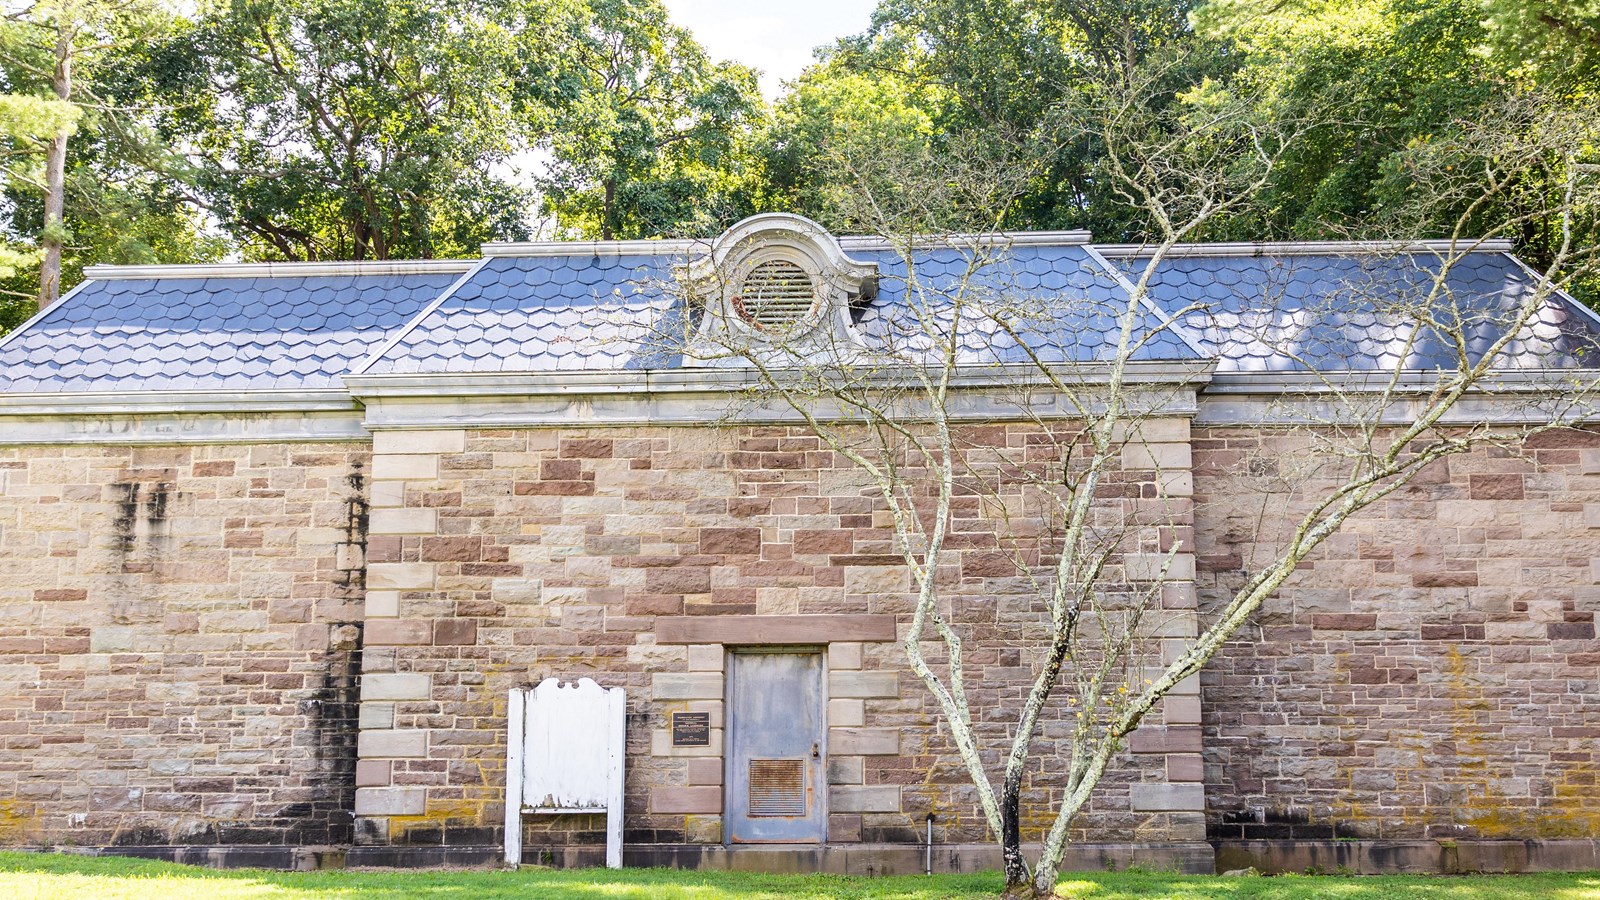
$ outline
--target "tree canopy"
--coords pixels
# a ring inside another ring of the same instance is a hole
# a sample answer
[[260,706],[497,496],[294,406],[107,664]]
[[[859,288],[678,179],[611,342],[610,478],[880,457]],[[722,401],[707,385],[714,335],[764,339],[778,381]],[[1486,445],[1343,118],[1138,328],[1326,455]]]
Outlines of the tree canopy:
[[[2,329],[18,323],[39,289],[41,259],[57,246],[64,288],[91,262],[380,259],[473,256],[483,241],[542,237],[635,238],[711,233],[753,211],[798,211],[844,231],[856,227],[851,195],[884,188],[874,157],[1000,154],[1025,162],[1026,179],[995,224],[1010,229],[1088,228],[1100,241],[1146,241],[1155,233],[1148,206],[1119,188],[1105,141],[1132,137],[1086,126],[1112,97],[1136,96],[1151,116],[1125,118],[1126,127],[1166,128],[1186,114],[1223,102],[1266,123],[1314,123],[1276,157],[1277,166],[1251,203],[1209,220],[1194,240],[1436,236],[1462,212],[1417,202],[1416,158],[1510,100],[1523,104],[1531,130],[1550,107],[1592,103],[1600,85],[1600,4],[1582,0],[881,0],[868,30],[817,50],[817,61],[768,106],[749,67],[715,59],[654,0],[217,0],[210,3],[52,1],[21,6],[0,27],[0,131],[6,144]],[[1560,186],[1540,171],[1491,199],[1498,216]],[[1518,249],[1536,263],[1550,259],[1558,234],[1530,215]],[[62,97],[58,68],[63,23],[71,24],[72,94]],[[55,139],[65,147],[59,179],[47,165]]]

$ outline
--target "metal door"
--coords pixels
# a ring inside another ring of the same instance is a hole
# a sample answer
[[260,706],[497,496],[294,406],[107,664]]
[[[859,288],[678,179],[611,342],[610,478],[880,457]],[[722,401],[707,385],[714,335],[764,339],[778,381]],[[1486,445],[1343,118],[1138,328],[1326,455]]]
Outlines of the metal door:
[[725,785],[726,827],[730,843],[822,843],[825,830],[825,803],[822,657],[818,651],[735,651],[729,659],[728,742]]

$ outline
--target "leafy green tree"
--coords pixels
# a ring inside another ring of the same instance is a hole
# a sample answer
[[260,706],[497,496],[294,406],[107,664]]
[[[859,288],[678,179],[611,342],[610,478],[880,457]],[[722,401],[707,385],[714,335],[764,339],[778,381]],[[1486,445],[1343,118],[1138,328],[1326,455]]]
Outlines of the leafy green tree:
[[1376,236],[1384,229],[1385,209],[1403,202],[1406,183],[1392,178],[1395,162],[1414,141],[1435,135],[1504,95],[1510,87],[1479,50],[1485,37],[1477,0],[1229,0],[1213,0],[1195,16],[1201,31],[1232,43],[1242,62],[1237,82],[1250,86],[1280,116],[1319,119],[1321,127],[1283,161],[1254,218],[1236,222],[1238,237],[1335,238],[1352,233]]
[[[0,132],[7,144],[4,155],[6,185],[9,189],[12,180],[33,177],[42,160],[44,146],[60,134],[72,134],[81,113],[76,106],[60,100],[28,95],[0,94]],[[37,265],[43,254],[26,246],[0,240],[0,282],[9,282],[20,270]],[[34,310],[36,294],[7,289],[0,291],[0,335],[14,326]]]
[[[852,70],[831,62],[810,69],[797,80],[775,108],[772,123],[762,144],[767,182],[761,203],[766,208],[801,211],[837,232],[860,228],[854,195],[860,187],[849,171],[851,162],[875,156],[887,159],[918,158],[933,150],[938,103],[935,89],[922,89],[901,72],[879,71],[870,73]],[[893,190],[899,178],[875,186],[878,191]]]
[[1540,81],[1591,94],[1600,91],[1600,0],[1480,0],[1489,25],[1489,42],[1501,62],[1509,68],[1524,72]]
[[250,258],[299,260],[421,258],[474,253],[483,240],[522,237],[528,193],[497,170],[513,153],[528,146],[527,135],[539,116],[525,81],[538,78],[547,44],[540,39],[544,6],[423,0],[228,0],[133,63],[128,84],[147,93],[140,100],[161,110],[156,126],[164,143],[183,152],[159,164],[185,186],[185,199],[216,220]]
[[554,114],[547,147],[553,158],[541,183],[547,208],[565,234],[605,239],[654,237],[677,232],[703,233],[750,211],[750,193],[756,184],[754,136],[765,114],[753,70],[738,64],[712,61],[688,31],[672,24],[659,0],[589,0],[585,15],[569,17],[558,39],[561,60],[555,85],[547,101]]
[[[55,102],[114,115],[120,113],[105,101],[98,84],[110,60],[141,45],[170,21],[170,13],[159,0],[41,0],[12,7],[0,27],[0,63],[8,88],[25,96],[50,98]],[[78,129],[78,118],[60,120],[52,133],[12,139],[24,158],[32,155],[14,142],[39,144],[40,172],[11,169],[7,185],[12,201],[28,207],[30,196],[17,188],[31,188],[38,201],[35,234],[41,257],[36,289],[40,307],[60,296],[64,253],[73,236],[68,224],[69,173],[76,161],[69,159],[69,141]],[[14,231],[28,216],[13,216],[11,224]]]
[[[1143,83],[1149,70],[1164,74],[1150,102],[1170,105],[1180,91],[1211,75],[1226,72],[1229,62],[1218,43],[1198,38],[1189,27],[1190,0],[884,0],[867,32],[840,42],[801,82],[811,97],[785,99],[773,141],[779,145],[799,134],[825,134],[839,118],[840,104],[818,102],[825,95],[851,96],[848,78],[886,81],[880,92],[897,83],[899,106],[913,106],[929,124],[928,136],[935,146],[951,141],[967,143],[989,134],[1018,145],[1033,161],[1030,187],[1009,208],[1005,227],[1017,229],[1088,228],[1104,239],[1125,239],[1135,234],[1137,218],[1094,172],[1105,151],[1087,131],[1062,127],[1074,111],[1091,107],[1097,86]],[[802,201],[841,190],[822,172],[806,173],[793,165],[773,170],[777,189]],[[810,188],[782,181],[798,173],[811,179]],[[818,116],[818,122],[805,124],[805,116]]]

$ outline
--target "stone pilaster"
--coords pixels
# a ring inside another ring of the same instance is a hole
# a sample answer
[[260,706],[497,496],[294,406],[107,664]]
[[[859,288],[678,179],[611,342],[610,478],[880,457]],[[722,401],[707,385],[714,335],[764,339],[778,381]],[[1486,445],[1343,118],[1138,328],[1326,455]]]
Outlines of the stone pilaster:
[[[1125,562],[1130,581],[1160,578],[1165,567],[1159,615],[1151,637],[1159,642],[1162,664],[1175,660],[1199,633],[1196,611],[1193,498],[1194,482],[1189,419],[1175,418],[1147,421],[1124,449],[1123,466],[1130,471],[1152,471],[1158,488],[1154,548],[1157,552],[1130,556]],[[1165,765],[1152,770],[1165,778],[1130,785],[1130,807],[1142,820],[1141,828],[1151,840],[1200,841],[1206,838],[1199,678],[1193,676],[1183,682],[1160,703],[1160,719],[1149,719],[1129,737],[1129,750],[1137,756],[1162,757]],[[1179,551],[1168,560],[1174,546]]]

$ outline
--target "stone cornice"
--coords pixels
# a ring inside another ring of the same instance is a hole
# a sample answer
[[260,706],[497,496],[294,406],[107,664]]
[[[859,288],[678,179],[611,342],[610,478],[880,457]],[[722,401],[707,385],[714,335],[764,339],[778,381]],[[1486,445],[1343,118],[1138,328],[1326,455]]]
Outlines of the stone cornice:
[[[551,373],[536,375],[383,375],[346,377],[350,391],[365,405],[368,428],[495,427],[683,425],[785,423],[800,421],[799,415],[776,397],[752,400],[744,393],[757,384],[748,370],[700,369],[629,373]],[[1077,417],[1077,409],[1030,366],[997,366],[964,370],[955,380],[949,414],[958,421],[977,422],[1032,418],[1065,419]],[[1210,378],[1211,362],[1197,363],[1137,363],[1129,366],[1124,379],[1131,400],[1144,414],[1193,415],[1196,409],[1195,393]],[[1061,371],[1061,380],[1083,387],[1089,399],[1110,382],[1110,368],[1098,364]],[[906,418],[916,419],[913,390],[898,401],[908,406]],[[816,415],[828,418],[826,398],[819,400]],[[884,381],[885,388],[904,384],[904,380]]]
[[[1200,394],[1196,425],[1285,426],[1346,424],[1374,419],[1396,425],[1414,420],[1439,383],[1439,374],[1422,372],[1407,373],[1389,388],[1389,372],[1341,372],[1314,374],[1302,372],[1218,373]],[[1532,369],[1499,373],[1481,383],[1446,414],[1442,424],[1456,425],[1477,424],[1529,425],[1559,421],[1577,425],[1600,419],[1600,370]],[[1380,410],[1375,404],[1383,402],[1386,390],[1390,392],[1386,406]]]
[[371,439],[362,424],[361,410],[346,390],[330,389],[309,391],[192,391],[0,394],[0,444],[143,443],[226,443],[289,440],[328,441],[358,441]]

